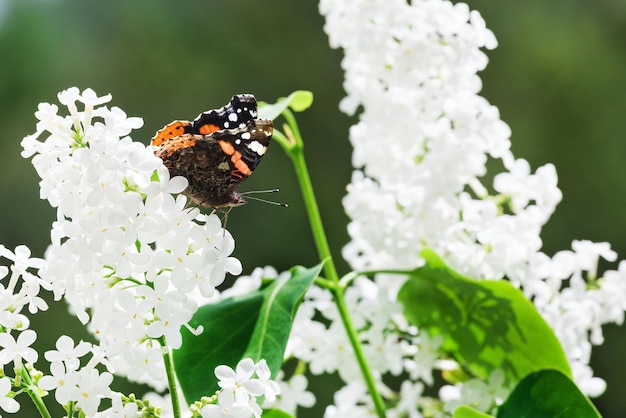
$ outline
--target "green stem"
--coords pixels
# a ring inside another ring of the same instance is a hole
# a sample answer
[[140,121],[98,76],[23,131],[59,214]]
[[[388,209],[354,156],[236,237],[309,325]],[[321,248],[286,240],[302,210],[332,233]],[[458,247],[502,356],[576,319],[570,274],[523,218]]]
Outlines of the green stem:
[[34,384],[27,370],[22,369],[20,376],[24,383],[25,390],[28,394],[35,405],[40,414],[44,418],[52,418],[41,396],[39,388]]
[[333,281],[325,279],[326,278],[317,277],[315,280],[315,284],[316,284],[321,287],[330,290],[332,290],[337,287],[337,283]]
[[311,226],[313,236],[320,260],[325,260],[324,267],[324,273],[330,286],[326,286],[332,293],[341,317],[342,321],[369,392],[372,399],[378,416],[382,418],[386,417],[384,402],[380,393],[376,387],[375,379],[365,356],[362,345],[358,337],[358,333],[353,324],[345,301],[344,294],[345,287],[340,285],[340,280],[334,263],[331,254],[310,178],[304,157],[302,143],[295,120],[291,114],[287,115],[283,114],[288,121],[294,137],[295,143],[288,151],[295,168],[302,192],[305,205]]
[[324,266],[324,273],[328,280],[335,283],[339,282],[339,277],[332,258],[328,242],[326,237],[319,210],[306,164],[303,153],[298,151],[292,158],[302,192],[314,240],[317,250],[320,259],[325,261]]
[[180,402],[178,394],[177,384],[174,369],[173,359],[170,351],[167,345],[165,337],[164,336],[158,339],[158,340],[163,350],[163,357],[168,383],[171,400],[174,416],[176,418],[181,418],[181,411]]
[[354,354],[360,368],[369,392],[374,404],[377,415],[381,418],[386,417],[386,413],[384,401],[376,386],[375,379],[365,356],[361,342],[358,337],[358,333],[353,324],[344,296],[345,288],[338,288],[333,293],[334,299],[350,342],[353,348]]

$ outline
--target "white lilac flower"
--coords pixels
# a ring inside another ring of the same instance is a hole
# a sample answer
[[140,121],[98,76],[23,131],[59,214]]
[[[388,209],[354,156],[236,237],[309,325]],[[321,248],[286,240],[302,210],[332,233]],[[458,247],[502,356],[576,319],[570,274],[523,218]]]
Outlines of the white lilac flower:
[[16,340],[11,334],[4,332],[0,334],[0,347],[4,347],[0,351],[0,364],[5,365],[12,362],[14,363],[16,367],[21,366],[23,359],[28,363],[35,363],[38,357],[38,353],[29,346],[35,342],[37,335],[35,331],[28,329],[19,333],[19,334]]
[[11,391],[11,380],[7,377],[2,377],[0,380],[0,408],[6,412],[12,414],[18,412],[20,408],[20,404],[11,396],[9,396]]
[[31,251],[26,245],[18,245],[13,252],[9,250],[4,246],[0,246],[0,256],[12,261],[10,269],[12,273],[21,276],[27,276],[25,275],[34,276],[27,270],[34,269],[41,269],[44,265],[44,260],[39,258],[31,258]]
[[[267,266],[263,268],[259,267],[255,268],[251,274],[247,276],[239,276],[237,280],[232,287],[224,290],[219,296],[222,298],[233,297],[246,294],[259,289],[261,286],[263,279],[278,279],[281,277],[274,267]],[[282,276],[289,275],[289,272],[282,272]]]
[[396,334],[384,333],[383,330],[373,328],[366,333],[367,337],[367,341],[363,348],[371,368],[377,372],[383,374],[388,372],[396,376],[400,375],[404,369],[403,355],[405,351],[406,342],[399,339]]
[[[222,388],[219,393],[217,403],[203,407],[200,412],[203,417],[260,417],[262,413],[257,397],[263,395],[270,401],[274,401],[281,390],[278,383],[270,379],[271,373],[264,359],[255,364],[250,358],[244,358],[237,365],[235,370],[225,365],[215,367],[215,374],[218,379],[218,385]],[[259,378],[252,378],[255,374]]]
[[135,350],[129,353],[134,357],[127,360],[127,364],[132,364],[127,373],[129,379],[138,381],[143,380],[144,374],[148,374],[151,380],[159,381],[164,379],[164,369],[163,365],[162,352],[159,347],[151,347],[153,348],[142,350]]
[[5,287],[0,284],[0,324],[10,330],[15,329],[25,330],[29,325],[29,319],[20,312],[26,305],[31,314],[48,309],[48,305],[39,295],[41,288],[50,290],[51,286],[36,275],[34,271],[42,268],[45,263],[43,259],[32,257],[30,249],[24,245],[18,245],[13,252],[0,244],[0,258],[5,258],[11,263],[9,268],[3,265],[0,269],[0,279],[4,279],[10,271],[11,273]]
[[309,364],[315,363],[314,370],[314,374],[319,374],[327,370],[334,371],[334,367],[329,367],[319,364],[318,356],[322,356],[326,348],[328,331],[325,325],[312,319],[313,311],[309,316],[304,308],[306,303],[304,301],[295,316],[286,351],[286,355],[292,355]]
[[408,373],[412,380],[420,380],[429,385],[433,385],[433,378],[432,371],[435,367],[439,356],[439,350],[443,342],[443,336],[439,335],[432,337],[425,333],[421,333],[417,337],[413,339],[412,343],[407,350],[404,360],[404,368]]
[[[552,259],[541,252],[541,231],[563,196],[558,188],[556,169],[549,163],[533,172],[528,162],[515,157],[510,149],[510,129],[501,119],[497,108],[480,96],[481,82],[477,73],[485,68],[487,59],[483,49],[495,49],[497,41],[478,12],[470,10],[466,4],[443,1],[369,0],[358,2],[321,0],[319,7],[326,20],[325,29],[332,47],[343,49],[344,88],[347,94],[338,107],[350,115],[360,109],[359,120],[350,130],[354,170],[343,205],[351,220],[347,228],[351,239],[342,253],[354,270],[419,267],[421,248],[431,247],[455,269],[470,276],[489,279],[508,278],[532,300],[561,341],[579,387],[588,395],[599,395],[605,386],[588,368],[592,345],[602,343],[602,323],[623,321],[626,296],[625,263],[616,271],[597,274],[598,258],[614,261],[615,255],[605,243],[575,242],[571,251],[557,253]],[[431,383],[434,350],[426,349],[426,363],[404,358],[411,375]],[[316,364],[316,349],[305,350],[306,336],[296,335],[291,349],[321,370],[334,368]],[[385,288],[389,301],[393,301],[402,282],[379,274],[374,283]],[[485,177],[489,160],[499,160],[502,171]],[[302,315],[295,320],[311,321],[311,315]],[[493,178],[492,184],[483,184],[486,178]]]
[[252,412],[247,405],[241,405],[235,402],[235,395],[232,390],[224,389],[219,392],[218,397],[218,403],[216,404],[204,406],[200,411],[201,416],[204,418],[249,418],[252,416]]
[[488,411],[495,405],[501,405],[510,393],[510,389],[505,386],[505,376],[503,370],[494,370],[489,377],[487,382],[477,379],[472,379],[457,385],[455,389],[448,387],[440,392],[442,399],[448,401],[446,407],[451,414],[459,405],[470,405],[474,408],[482,412]]
[[280,394],[274,402],[265,402],[263,407],[279,409],[288,413],[291,415],[296,416],[296,411],[298,407],[310,408],[315,405],[316,399],[314,394],[307,390],[308,381],[305,375],[300,374],[292,376],[288,381],[282,380],[283,376],[283,372],[282,371],[278,373],[277,381],[280,387]]
[[341,322],[333,322],[328,328],[324,330],[323,341],[312,346],[316,348],[311,359],[308,360],[311,373],[316,375],[324,373],[332,373],[336,371],[344,381],[349,382],[360,378],[361,374],[351,345]]
[[73,399],[76,403],[83,411],[88,416],[92,416],[96,413],[102,399],[110,397],[111,392],[110,385],[113,380],[113,375],[107,372],[100,373],[97,369],[90,370],[82,369],[78,373],[78,380],[76,386],[76,392],[79,396]]
[[263,388],[260,382],[256,379],[252,379],[255,369],[255,365],[251,358],[245,358],[238,363],[235,370],[225,365],[216,366],[215,374],[218,379],[218,385],[223,389],[233,391],[235,395],[236,402],[240,404],[247,404],[250,396],[260,396],[263,392]]
[[[40,178],[41,196],[57,209],[57,220],[52,224],[51,244],[46,252],[45,261],[31,258],[30,253],[18,246],[14,254],[3,248],[0,255],[15,261],[15,274],[28,274],[29,269],[39,269],[40,280],[24,287],[21,296],[31,311],[46,308],[36,297],[37,284],[53,290],[56,299],[65,298],[74,314],[98,337],[107,362],[119,373],[129,372],[136,380],[163,388],[162,374],[155,371],[158,344],[155,340],[165,337],[171,349],[181,345],[180,329],[191,317],[201,302],[213,294],[215,286],[222,282],[226,273],[237,274],[241,273],[241,264],[231,256],[234,246],[233,237],[222,229],[217,215],[202,215],[197,208],[187,208],[185,196],[173,197],[171,193],[181,193],[187,186],[186,178],[172,178],[151,147],[133,141],[128,135],[143,124],[142,119],[129,117],[120,108],[104,106],[112,99],[110,95],[98,97],[90,88],[82,92],[74,87],[59,93],[57,100],[67,108],[66,113],[53,104],[41,104],[35,115],[38,120],[36,132],[22,140],[24,158],[30,158]],[[0,321],[17,322],[0,314]],[[136,359],[142,359],[142,368],[136,365]],[[147,338],[154,339],[150,344],[144,342]]]
[[361,380],[353,380],[334,394],[334,404],[327,407],[324,413],[324,418],[362,417],[364,418],[371,417],[376,417],[377,415],[371,405],[371,401],[364,384]]
[[[65,405],[71,402],[75,402],[87,416],[94,416],[102,400],[110,397],[111,392],[110,387],[114,376],[108,371],[100,372],[97,367],[104,365],[109,369],[109,363],[104,357],[99,347],[82,341],[75,345],[72,339],[67,336],[61,336],[56,343],[57,350],[49,350],[43,355],[50,363],[50,374],[42,376],[37,383],[42,390],[55,392],[55,399],[61,405]],[[82,365],[81,361],[88,353],[91,357]]]
[[418,405],[424,389],[424,385],[421,383],[415,383],[408,380],[404,380],[401,385],[398,405],[394,408],[387,411],[387,416],[390,418],[402,417],[411,418],[422,418],[422,414],[419,412]]
[[111,397],[111,407],[94,415],[95,418],[141,418],[143,414],[136,402],[130,402],[124,403],[121,393],[113,393]]
[[19,312],[22,307],[14,294],[0,285],[0,325],[10,330],[14,329],[23,330],[28,328],[30,323],[28,317]]
[[57,350],[50,350],[45,352],[44,355],[45,359],[51,363],[58,362],[63,362],[68,370],[77,370],[80,365],[80,358],[84,356],[91,351],[92,344],[87,342],[81,341],[76,345],[71,337],[64,335],[57,339],[56,346]]
[[281,393],[281,389],[276,381],[270,379],[271,375],[271,371],[265,359],[261,359],[254,367],[254,370],[257,376],[259,381],[262,385],[263,389],[263,395],[267,401],[271,402],[275,400],[277,395]]
[[75,370],[66,370],[65,365],[61,362],[53,362],[50,366],[50,375],[43,376],[39,381],[39,387],[44,390],[49,391],[55,390],[55,400],[61,405],[65,405],[74,399],[79,375]]

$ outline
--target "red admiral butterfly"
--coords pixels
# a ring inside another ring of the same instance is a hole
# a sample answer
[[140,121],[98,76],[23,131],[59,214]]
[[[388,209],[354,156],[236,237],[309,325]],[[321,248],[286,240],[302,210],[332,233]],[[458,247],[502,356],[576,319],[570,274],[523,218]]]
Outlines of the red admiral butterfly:
[[193,122],[177,120],[167,125],[152,138],[151,145],[158,147],[154,153],[162,159],[171,176],[184,176],[190,182],[184,192],[194,203],[214,209],[237,206],[247,203],[236,190],[252,173],[267,150],[273,131],[273,124],[271,120],[257,119],[257,104],[254,95],[242,94],[233,97],[229,103],[221,108],[202,113]]

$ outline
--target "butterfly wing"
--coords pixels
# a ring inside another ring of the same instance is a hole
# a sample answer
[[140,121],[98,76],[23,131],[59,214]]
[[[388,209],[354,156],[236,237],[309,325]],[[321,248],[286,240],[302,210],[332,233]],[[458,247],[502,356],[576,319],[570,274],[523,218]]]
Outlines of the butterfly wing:
[[151,140],[151,145],[156,146],[161,146],[164,142],[168,141],[173,138],[175,138],[188,133],[193,133],[193,127],[191,122],[181,120],[177,120],[167,125],[156,133],[154,137]]
[[172,177],[180,175],[186,177],[189,183],[184,193],[197,204],[214,208],[234,206],[246,203],[236,190],[254,171],[267,150],[273,131],[273,125],[271,120],[250,119],[243,127],[216,131],[208,135],[186,134],[170,139],[159,147],[155,154],[162,158]]
[[208,111],[201,114],[193,121],[193,133],[207,135],[220,130],[240,128],[244,127],[248,121],[257,117],[257,103],[255,97],[249,94],[240,94],[232,97],[230,103],[218,109]]

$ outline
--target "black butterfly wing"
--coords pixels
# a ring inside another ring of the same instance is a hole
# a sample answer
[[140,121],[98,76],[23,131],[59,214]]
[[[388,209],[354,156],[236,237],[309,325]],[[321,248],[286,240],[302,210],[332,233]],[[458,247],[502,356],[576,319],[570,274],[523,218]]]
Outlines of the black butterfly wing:
[[257,103],[255,97],[249,94],[240,94],[232,97],[230,103],[218,109],[208,111],[201,114],[193,121],[193,133],[207,135],[225,129],[234,129],[243,127],[248,121],[257,117]]
[[207,135],[187,134],[171,139],[157,151],[157,155],[162,158],[171,176],[185,176],[190,184],[184,193],[197,204],[214,208],[236,206],[245,203],[236,190],[254,171],[267,150],[273,131],[272,121],[266,120],[251,119],[242,128],[220,130]]

